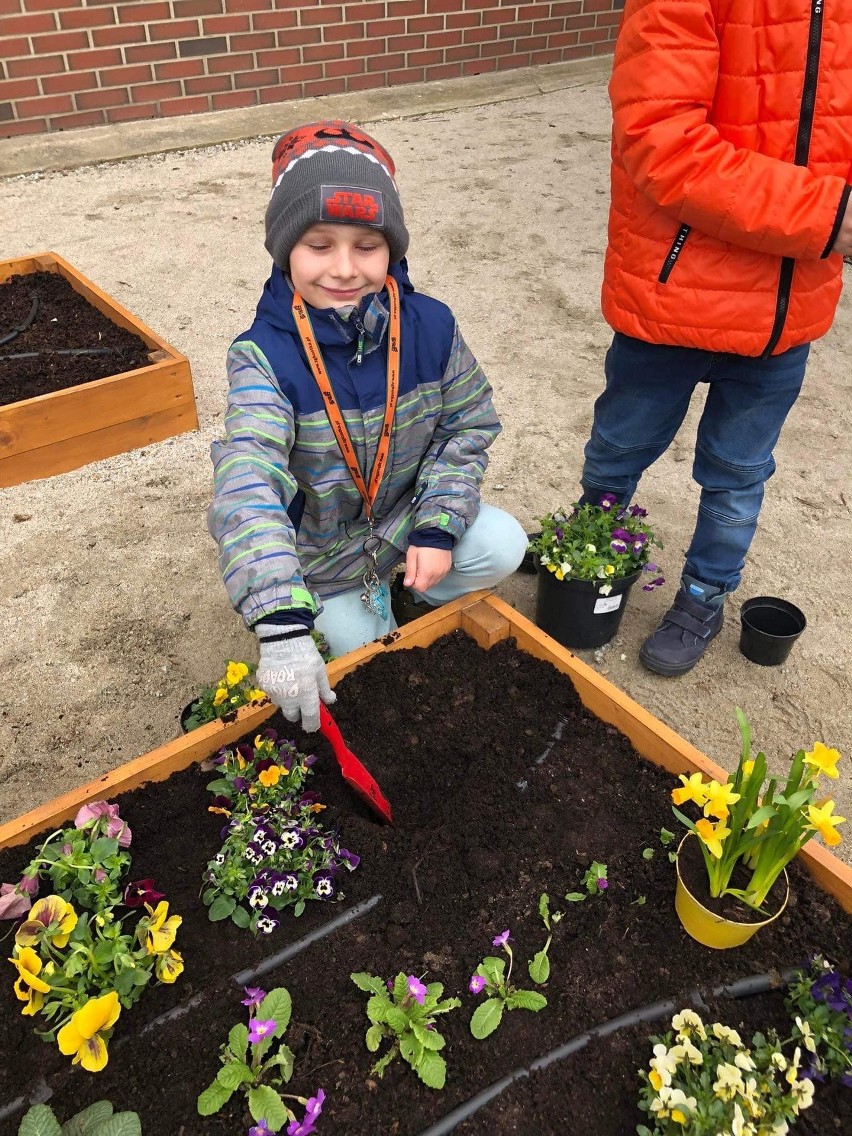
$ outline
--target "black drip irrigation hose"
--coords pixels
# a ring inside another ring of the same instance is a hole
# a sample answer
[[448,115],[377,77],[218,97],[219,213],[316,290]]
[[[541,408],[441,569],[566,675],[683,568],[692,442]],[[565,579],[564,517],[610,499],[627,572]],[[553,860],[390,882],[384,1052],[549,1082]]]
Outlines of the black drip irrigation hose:
[[[586,1047],[591,1040],[607,1037],[623,1029],[640,1024],[657,1021],[674,1013],[677,1006],[685,1002],[707,1009],[706,1003],[696,988],[678,1002],[669,1000],[646,1005],[604,1022],[569,1040],[526,1066],[514,1070],[464,1102],[426,1129],[421,1131],[417,1136],[447,1136],[460,1124],[471,1117],[517,1081],[570,1056]],[[713,988],[711,996],[741,998],[771,991],[789,983],[801,969],[793,967],[782,971],[748,977],[733,983]]]
[[22,324],[12,328],[10,331],[0,338],[0,347],[13,340],[24,331],[28,329],[34,321],[39,308],[39,299],[36,293],[30,293],[32,301],[30,312]]
[[[533,766],[541,766],[550,754],[555,744],[562,739],[563,728],[569,723],[561,717],[557,722],[549,741],[549,743],[541,754],[534,760]],[[529,783],[528,780],[522,779],[516,783],[516,787],[522,792],[526,791]]]
[[30,359],[59,355],[64,356],[116,355],[122,353],[114,348],[81,348],[77,349],[48,349],[39,351],[9,354],[0,354],[0,361]]

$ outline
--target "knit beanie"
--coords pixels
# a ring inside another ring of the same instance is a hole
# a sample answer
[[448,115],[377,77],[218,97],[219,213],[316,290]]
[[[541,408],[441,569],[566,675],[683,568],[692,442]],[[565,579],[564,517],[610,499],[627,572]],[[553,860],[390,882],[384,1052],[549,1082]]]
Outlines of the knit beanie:
[[291,250],[303,234],[315,224],[326,222],[364,225],[382,231],[390,245],[390,263],[397,263],[405,256],[409,240],[398,191],[394,180],[395,166],[389,154],[378,142],[354,125],[340,121],[324,121],[300,126],[281,136],[274,147],[272,159],[273,188],[265,219],[266,229],[265,246],[278,266],[284,271],[288,269]]

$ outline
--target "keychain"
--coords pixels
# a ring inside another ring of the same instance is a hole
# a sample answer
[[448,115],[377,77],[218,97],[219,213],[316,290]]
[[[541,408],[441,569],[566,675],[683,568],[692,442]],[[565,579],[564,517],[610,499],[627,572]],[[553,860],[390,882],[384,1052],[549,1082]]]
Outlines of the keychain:
[[380,540],[373,535],[371,524],[370,534],[363,546],[363,551],[368,565],[363,577],[363,582],[365,590],[360,597],[369,612],[384,620],[388,618],[387,608],[383,588],[377,572],[378,556],[378,551],[381,545]]

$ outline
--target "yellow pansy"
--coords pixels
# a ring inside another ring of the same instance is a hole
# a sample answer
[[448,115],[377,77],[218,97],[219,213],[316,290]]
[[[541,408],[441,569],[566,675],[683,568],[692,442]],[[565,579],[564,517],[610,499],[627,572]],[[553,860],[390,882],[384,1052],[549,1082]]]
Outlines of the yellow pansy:
[[740,794],[734,793],[732,785],[728,783],[723,785],[716,781],[710,781],[704,787],[707,799],[704,808],[705,816],[712,816],[724,821],[729,814],[729,807],[740,799]]
[[215,814],[222,815],[228,818],[232,815],[230,810],[217,806],[208,806],[208,812]]
[[168,901],[162,900],[154,910],[147,903],[145,906],[150,915],[145,936],[145,948],[149,954],[163,954],[171,948],[174,942],[177,930],[182,922],[182,917],[176,915],[168,916]]
[[268,787],[276,785],[281,777],[282,771],[281,767],[277,765],[273,765],[261,771],[258,776],[258,779],[263,786]]
[[214,706],[220,706],[228,697],[227,689],[222,686],[216,688],[216,690],[213,701]]
[[827,846],[833,847],[841,844],[841,835],[835,830],[839,824],[844,823],[846,818],[832,815],[835,805],[834,800],[826,800],[820,804],[808,806],[808,818],[810,823],[822,836]]
[[184,970],[182,955],[178,951],[170,950],[158,957],[155,965],[156,977],[165,984],[173,984]]
[[245,663],[239,662],[229,661],[227,667],[225,679],[228,686],[231,687],[236,685],[244,679],[249,674],[249,668]]
[[707,818],[702,818],[697,822],[695,827],[696,833],[708,849],[713,857],[721,859],[723,842],[732,831],[725,827],[723,820],[714,826]]
[[267,697],[266,693],[262,690],[258,688],[250,690],[247,696],[250,702],[259,702],[264,701]]
[[605,575],[609,576],[613,575],[615,571],[614,565],[605,565]]
[[101,1034],[110,1029],[118,1019],[121,1009],[117,993],[112,991],[101,997],[91,1000],[73,1014],[70,1020],[57,1034],[57,1043],[60,1050],[66,1056],[73,1055],[73,1064],[80,1063],[84,1069],[93,1072],[102,1070],[107,1063],[108,1058],[106,1044]]
[[805,753],[804,762],[813,767],[819,774],[823,774],[832,779],[838,779],[837,764],[841,756],[837,750],[826,746],[820,742],[815,742],[813,750]]
[[42,970],[42,961],[34,950],[28,947],[16,949],[15,957],[8,960],[17,968],[19,977],[14,984],[14,992],[19,1001],[26,1003],[21,1012],[24,1016],[33,1016],[41,1009],[44,1000],[43,995],[51,990],[50,985],[37,976]]
[[558,567],[553,565],[549,565],[550,570],[554,573],[557,580],[562,581],[565,579],[565,574],[561,567]]
[[15,941],[18,946],[34,946],[44,938],[57,948],[62,949],[67,945],[70,935],[77,923],[78,917],[72,905],[59,896],[52,895],[36,901],[27,915],[27,919],[19,927],[15,935]]
[[693,801],[702,808],[707,799],[707,793],[700,772],[697,772],[688,777],[684,773],[678,776],[684,786],[672,790],[672,800],[675,805],[681,805],[689,801]]

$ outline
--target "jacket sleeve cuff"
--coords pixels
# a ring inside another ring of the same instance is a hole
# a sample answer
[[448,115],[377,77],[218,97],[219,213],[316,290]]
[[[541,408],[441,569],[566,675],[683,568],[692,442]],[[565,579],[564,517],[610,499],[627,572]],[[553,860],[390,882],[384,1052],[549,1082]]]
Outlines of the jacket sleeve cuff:
[[408,540],[409,546],[431,548],[446,550],[452,550],[455,545],[455,538],[451,533],[437,527],[428,527],[414,530],[409,535]]
[[314,626],[314,613],[304,608],[295,608],[286,610],[279,610],[263,616],[254,623],[252,629],[257,633],[259,627],[282,626],[301,626],[311,630]]
[[831,253],[836,242],[845,216],[850,196],[852,192],[852,185],[847,184],[842,193],[840,203],[832,231],[827,244],[821,256],[821,259],[827,258]]

